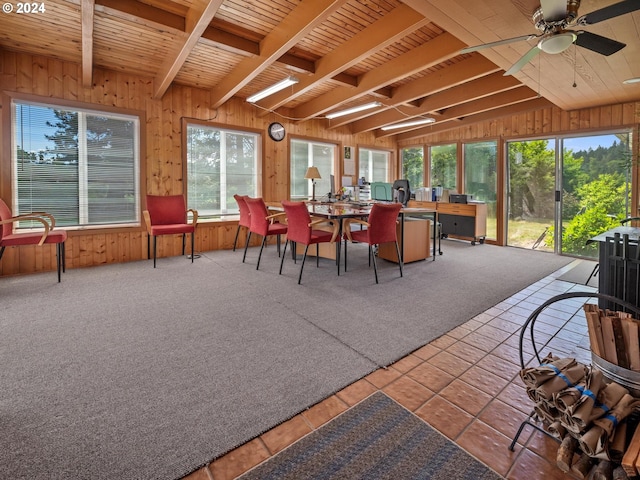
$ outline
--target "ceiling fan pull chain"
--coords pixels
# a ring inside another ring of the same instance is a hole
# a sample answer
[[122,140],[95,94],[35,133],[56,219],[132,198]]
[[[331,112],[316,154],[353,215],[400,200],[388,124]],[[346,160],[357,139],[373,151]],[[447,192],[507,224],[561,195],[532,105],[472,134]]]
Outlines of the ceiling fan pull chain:
[[576,78],[577,60],[577,56],[576,51],[577,47],[574,42],[573,48],[574,52],[574,66],[573,64],[574,70],[573,75],[574,77],[572,86],[575,88],[577,87]]

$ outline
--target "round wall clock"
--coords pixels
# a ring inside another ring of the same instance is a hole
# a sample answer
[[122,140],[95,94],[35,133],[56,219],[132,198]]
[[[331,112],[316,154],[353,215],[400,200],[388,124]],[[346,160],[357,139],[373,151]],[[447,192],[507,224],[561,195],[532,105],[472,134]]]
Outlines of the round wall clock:
[[268,129],[268,133],[271,139],[275,141],[281,141],[284,139],[286,132],[284,126],[278,122],[274,122],[269,125]]

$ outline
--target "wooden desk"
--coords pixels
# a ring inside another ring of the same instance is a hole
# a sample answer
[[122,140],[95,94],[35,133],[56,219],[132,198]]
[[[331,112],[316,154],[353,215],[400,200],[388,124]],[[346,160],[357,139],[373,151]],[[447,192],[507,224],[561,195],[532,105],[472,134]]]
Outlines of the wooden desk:
[[438,213],[439,221],[441,225],[441,233],[443,238],[449,236],[458,238],[469,239],[474,246],[476,242],[483,243],[486,237],[487,204],[479,202],[473,202],[466,204],[459,204],[446,202],[412,201],[408,204],[412,206],[436,209]]

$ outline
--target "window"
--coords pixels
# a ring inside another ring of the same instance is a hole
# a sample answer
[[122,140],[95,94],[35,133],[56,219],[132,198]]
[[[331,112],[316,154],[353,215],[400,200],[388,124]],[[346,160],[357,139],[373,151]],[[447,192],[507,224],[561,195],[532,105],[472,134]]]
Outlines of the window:
[[336,145],[302,140],[292,139],[291,144],[290,175],[290,191],[291,199],[304,199],[311,198],[312,194],[312,184],[310,180],[304,178],[308,167],[313,166],[317,167],[321,176],[321,179],[316,180],[316,198],[321,197],[332,191],[331,178],[335,171]]
[[386,151],[373,150],[365,148],[359,148],[359,178],[364,177],[367,182],[390,182],[390,153]]
[[409,183],[412,190],[424,187],[424,151],[423,147],[411,147],[409,148],[403,148],[401,152],[402,164],[402,178],[409,180]]
[[432,187],[442,186],[445,189],[457,191],[457,144],[442,145],[434,146],[430,147],[431,169],[430,178]]
[[195,209],[202,218],[239,213],[234,194],[256,196],[260,195],[258,187],[261,183],[260,146],[260,135],[255,133],[231,130],[209,125],[187,123],[186,132],[187,204],[189,208]]
[[[14,100],[12,104],[12,171],[14,211],[19,214],[35,211],[46,211],[54,215],[57,225],[67,227],[139,225],[139,176],[140,168],[139,139],[139,117],[84,109]],[[22,222],[17,228],[32,227]]]

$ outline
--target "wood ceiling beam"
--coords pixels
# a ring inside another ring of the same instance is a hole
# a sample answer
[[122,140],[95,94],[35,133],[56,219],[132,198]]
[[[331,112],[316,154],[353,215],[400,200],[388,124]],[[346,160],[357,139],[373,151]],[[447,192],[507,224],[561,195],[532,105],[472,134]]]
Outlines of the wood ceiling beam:
[[94,9],[95,5],[94,0],[81,0],[81,34],[82,56],[82,85],[86,88],[90,88],[92,84],[93,56],[93,40],[94,18]]
[[[186,11],[184,16],[157,8],[135,0],[95,0],[96,4],[95,10],[101,13],[110,14],[134,23],[157,26],[157,25],[181,32],[186,32]],[[260,42],[232,32],[239,29],[231,25],[226,29],[227,22],[213,20],[213,24],[208,25],[202,35],[202,39],[211,42],[219,48],[247,57],[260,55]],[[277,61],[296,71],[310,73],[315,73],[315,66],[314,62],[289,53],[284,53]],[[357,85],[357,80],[354,76],[341,73],[332,79],[346,85]]]
[[211,94],[212,109],[219,107],[295,45],[320,23],[349,0],[314,0],[313,2],[301,3],[275,28],[260,42],[260,55],[244,59],[235,67],[231,73],[221,80],[217,86],[212,89]]
[[[520,86],[516,88],[457,105],[440,112],[436,119],[437,124],[453,120],[456,120],[487,111],[506,106],[523,102],[537,98],[539,94],[525,86]],[[392,130],[378,130],[375,132],[376,138],[386,137],[399,133]],[[416,129],[425,127],[409,127],[409,129]]]
[[[119,17],[127,20],[133,23],[142,24],[154,23],[180,31],[185,32],[185,27],[186,21],[185,17],[143,3],[136,0],[95,0],[96,7],[96,11],[103,13],[115,13]],[[108,12],[112,10],[115,12]]]
[[462,119],[452,119],[452,121],[446,121],[411,131],[401,133],[396,136],[396,141],[404,141],[460,127],[490,120],[494,120],[501,117],[507,117],[545,108],[555,107],[553,103],[541,97],[508,106],[504,106],[476,114],[468,116]]
[[410,120],[420,116],[431,115],[443,109],[456,105],[521,86],[520,82],[511,76],[505,77],[500,71],[478,79],[426,96],[416,108],[398,108],[380,113],[354,123],[352,127],[352,133],[374,130],[383,126]]
[[293,109],[292,116],[301,119],[309,119],[333,109],[348,101],[362,97],[380,88],[393,83],[405,77],[439,64],[455,55],[465,45],[457,39],[446,32],[437,37],[397,57],[378,68],[372,70],[362,75],[356,88],[339,87]]
[[168,55],[155,78],[157,87],[153,98],[158,99],[162,97],[169,87],[182,67],[187,58],[197,43],[222,4],[223,0],[197,0],[194,1],[185,18],[185,30],[186,35],[181,39],[177,41],[173,55]]
[[[446,68],[427,75],[410,83],[401,86],[395,89],[391,98],[383,104],[391,108],[409,104],[414,101],[433,94],[500,70],[495,65],[480,55],[475,55]],[[331,128],[337,127],[347,123],[354,122],[352,126],[352,134],[376,129],[382,126],[399,121],[398,116],[402,117],[403,113],[396,110],[389,110],[375,114],[363,115],[360,119],[351,116],[339,118],[340,122],[331,121]],[[425,113],[424,109],[416,109],[416,116]],[[391,119],[385,122],[387,118]]]
[[410,8],[402,4],[396,8],[356,34],[331,52],[315,62],[315,73],[302,79],[290,89],[282,91],[270,96],[261,103],[262,107],[266,109],[265,114],[304,94],[310,90],[317,84],[340,73],[380,50],[431,22]]

